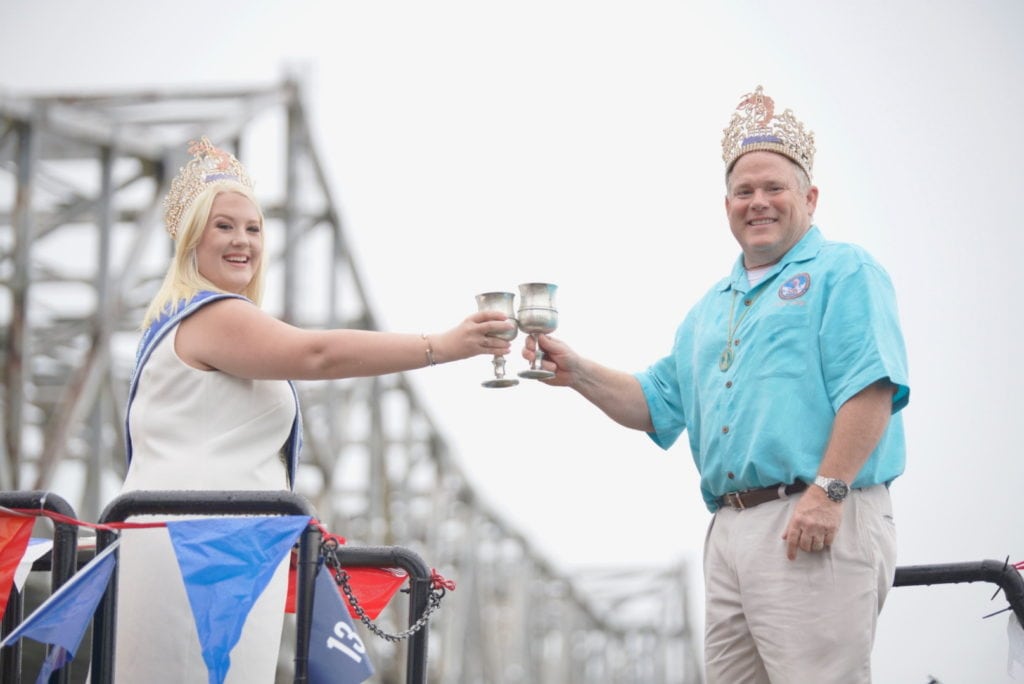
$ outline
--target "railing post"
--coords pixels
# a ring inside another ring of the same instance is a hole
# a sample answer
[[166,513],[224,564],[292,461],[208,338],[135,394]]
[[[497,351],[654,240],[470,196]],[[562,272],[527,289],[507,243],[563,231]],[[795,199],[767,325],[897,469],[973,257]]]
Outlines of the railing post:
[[[53,545],[50,556],[51,594],[71,578],[77,568],[77,526],[55,521]],[[61,496],[45,491],[0,491],[0,506],[14,509],[48,511],[75,519],[77,514]],[[22,673],[22,649],[20,640],[0,650],[0,682],[20,682]],[[0,630],[0,636],[6,636],[20,623],[23,616],[23,597],[12,590]],[[66,684],[69,680],[70,667],[63,667],[50,677],[51,684]]]
[[[409,574],[410,585],[409,600],[409,624],[410,628],[428,608],[432,577],[430,569],[420,557],[410,550],[395,546],[371,547],[352,547],[340,546],[337,550],[338,560],[343,567],[401,568]],[[426,625],[409,638],[407,662],[407,684],[425,684],[427,680],[427,657],[428,627]]]

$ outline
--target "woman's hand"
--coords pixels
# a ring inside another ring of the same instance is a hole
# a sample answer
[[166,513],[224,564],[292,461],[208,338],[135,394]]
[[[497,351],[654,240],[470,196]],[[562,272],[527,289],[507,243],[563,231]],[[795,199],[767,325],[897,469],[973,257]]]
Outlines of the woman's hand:
[[443,363],[467,358],[477,355],[503,355],[509,353],[511,349],[510,341],[496,337],[497,334],[506,333],[516,328],[516,322],[500,311],[482,311],[472,314],[455,327],[443,333],[428,335],[435,363]]

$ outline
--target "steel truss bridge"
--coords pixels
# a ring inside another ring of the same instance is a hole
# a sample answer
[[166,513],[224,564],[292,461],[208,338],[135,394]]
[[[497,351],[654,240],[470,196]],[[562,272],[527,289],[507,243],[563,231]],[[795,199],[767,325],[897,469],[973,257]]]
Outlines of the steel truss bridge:
[[[2,357],[0,490],[50,490],[65,498],[83,520],[95,520],[123,478],[124,406],[141,315],[163,277],[173,247],[163,231],[160,203],[184,158],[187,141],[203,135],[235,152],[251,170],[268,222],[269,287],[264,307],[287,322],[304,327],[377,328],[366,282],[349,252],[345,225],[310,129],[300,80],[286,75],[279,83],[255,88],[15,95],[0,93],[0,285],[0,353]],[[301,383],[299,389],[306,431],[304,457],[295,490],[310,500],[327,529],[344,534],[350,544],[406,546],[458,585],[429,623],[429,679],[439,683],[610,684],[688,684],[702,679],[690,613],[686,567],[633,568],[564,573],[542,557],[473,491],[451,446],[434,426],[429,409],[401,373],[377,378]],[[403,647],[364,634],[377,670],[373,682],[401,682]],[[381,627],[395,633],[409,623],[399,600],[380,617]]]

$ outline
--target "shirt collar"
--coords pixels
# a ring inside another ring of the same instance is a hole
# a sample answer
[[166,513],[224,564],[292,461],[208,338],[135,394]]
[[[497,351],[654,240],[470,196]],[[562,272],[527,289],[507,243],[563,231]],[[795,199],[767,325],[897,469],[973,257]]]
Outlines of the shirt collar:
[[[819,228],[812,224],[805,235],[767,272],[761,282],[765,282],[784,268],[790,263],[808,260],[816,256],[824,242],[824,238]],[[721,283],[720,292],[735,289],[741,292],[746,292],[749,288],[749,283],[743,261],[743,254],[741,253],[734,264],[732,271],[728,279]]]

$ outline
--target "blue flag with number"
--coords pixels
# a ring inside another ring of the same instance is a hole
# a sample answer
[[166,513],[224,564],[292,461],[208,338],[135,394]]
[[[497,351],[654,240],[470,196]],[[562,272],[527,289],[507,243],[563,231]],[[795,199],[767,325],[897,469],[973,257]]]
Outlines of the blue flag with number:
[[166,522],[189,598],[211,684],[223,683],[230,665],[229,653],[239,640],[246,619],[254,603],[266,587],[278,567],[310,520],[309,516],[270,516],[266,517],[212,518]]
[[359,684],[371,676],[374,671],[364,645],[355,630],[347,609],[329,570],[321,564],[316,578],[309,651],[308,671],[310,684]]

